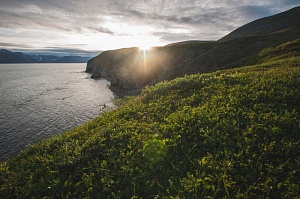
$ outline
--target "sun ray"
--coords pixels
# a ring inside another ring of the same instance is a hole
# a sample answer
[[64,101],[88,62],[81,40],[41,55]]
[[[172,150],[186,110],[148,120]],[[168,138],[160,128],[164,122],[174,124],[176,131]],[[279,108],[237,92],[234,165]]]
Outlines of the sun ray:
[[144,71],[147,75],[147,48],[143,48],[145,49],[142,48],[143,53],[143,59]]

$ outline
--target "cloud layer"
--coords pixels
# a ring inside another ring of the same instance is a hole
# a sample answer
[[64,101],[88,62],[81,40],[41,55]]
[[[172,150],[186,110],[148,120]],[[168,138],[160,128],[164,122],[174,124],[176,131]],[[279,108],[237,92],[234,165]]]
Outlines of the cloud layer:
[[128,1],[118,0],[63,0],[1,0],[0,15],[0,48],[15,49],[48,49],[58,48],[80,50],[104,50],[139,45],[144,42],[151,42],[155,45],[161,45],[174,42],[186,40],[216,40],[242,25],[256,19],[275,14],[300,5],[299,0],[264,0],[260,1],[252,0],[165,0],[132,0]]

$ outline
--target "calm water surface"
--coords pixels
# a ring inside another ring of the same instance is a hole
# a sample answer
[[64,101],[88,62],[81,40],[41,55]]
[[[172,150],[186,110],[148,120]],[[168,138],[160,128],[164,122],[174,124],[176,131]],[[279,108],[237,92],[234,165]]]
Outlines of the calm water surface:
[[101,109],[104,104],[108,107],[113,107],[112,101],[114,97],[113,93],[108,88],[109,82],[105,80],[96,80],[90,79],[88,74],[84,73],[86,64],[0,64],[0,162],[16,154],[28,144],[49,136],[64,132],[82,124],[89,120],[94,118],[99,115]]

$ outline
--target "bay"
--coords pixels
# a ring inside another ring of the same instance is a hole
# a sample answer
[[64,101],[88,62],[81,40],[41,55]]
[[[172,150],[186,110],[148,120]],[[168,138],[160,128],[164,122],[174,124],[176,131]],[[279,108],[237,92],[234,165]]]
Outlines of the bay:
[[58,133],[62,133],[83,124],[99,115],[104,104],[108,108],[113,108],[114,93],[107,87],[111,84],[103,79],[98,80],[90,79],[90,74],[84,73],[86,64],[71,64],[0,64],[0,161],[3,161],[12,156],[17,154],[29,144]]

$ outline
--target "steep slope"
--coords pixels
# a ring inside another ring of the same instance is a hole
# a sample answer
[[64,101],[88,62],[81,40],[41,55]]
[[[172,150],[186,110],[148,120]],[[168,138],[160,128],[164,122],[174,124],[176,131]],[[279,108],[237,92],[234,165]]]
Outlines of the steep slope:
[[[207,72],[214,71],[219,69],[240,67],[245,65],[258,64],[263,62],[262,51],[269,48],[275,48],[287,42],[292,42],[300,38],[300,29],[294,28],[264,35],[248,36],[235,39],[225,42],[221,42],[221,44],[215,48],[209,51],[204,55],[200,55],[192,61],[192,62],[186,69],[187,73]],[[299,44],[298,42],[295,43]]]
[[220,41],[227,41],[243,37],[250,36],[255,36],[268,34],[273,33],[279,31],[281,31],[293,29],[299,29],[300,25],[300,7],[296,7],[294,8],[289,10],[272,16],[256,20],[241,27],[235,30],[229,34],[219,40]]
[[300,56],[285,57],[293,53],[298,44],[289,42],[276,48],[265,50],[263,54],[265,60],[262,64],[204,74],[196,74],[161,83],[145,88],[141,94],[126,101],[121,101],[118,108],[99,117],[78,128],[30,146],[18,156],[0,164],[0,198],[172,198],[297,198],[300,194],[300,143],[299,139],[300,125]]
[[261,57],[261,52],[268,48],[274,48],[287,42],[292,42],[298,39],[300,34],[300,6],[283,13],[255,21],[245,25],[219,40],[214,42],[189,41],[172,44],[162,47],[157,47],[145,53],[137,48],[123,49],[105,52],[90,60],[87,65],[86,72],[93,73],[92,77],[101,77],[112,81],[112,84],[120,87],[129,89],[142,88],[146,85],[151,85],[163,80],[169,80],[187,74],[209,72],[224,68],[231,68],[243,66],[249,64],[258,64],[263,62],[263,57]]
[[175,77],[181,76],[185,73],[184,68],[189,64],[200,54],[206,53],[209,50],[214,48],[220,44],[217,42],[211,42],[194,41],[190,42],[184,42],[176,44],[172,44],[162,47],[154,47],[146,51],[141,50],[138,48],[128,48],[102,52],[101,54],[88,61],[86,71],[92,73],[92,78],[98,78],[100,77],[105,78],[111,81],[113,85],[117,85],[123,88],[142,88],[146,85],[150,85],[163,80],[171,79]]

